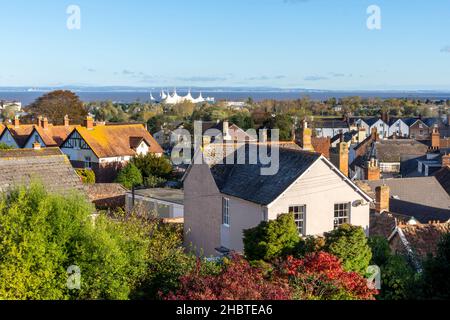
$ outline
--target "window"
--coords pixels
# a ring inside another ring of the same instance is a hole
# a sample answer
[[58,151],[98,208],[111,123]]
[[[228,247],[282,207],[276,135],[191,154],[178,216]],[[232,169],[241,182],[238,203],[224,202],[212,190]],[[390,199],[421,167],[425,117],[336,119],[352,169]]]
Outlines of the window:
[[294,215],[295,223],[296,223],[298,231],[300,235],[305,235],[305,222],[306,210],[306,206],[304,205],[302,206],[293,206],[289,207],[289,213],[295,214]]
[[229,199],[227,198],[223,198],[222,216],[222,224],[226,226],[230,226],[230,222],[229,205]]
[[85,169],[91,169],[92,167],[92,161],[91,157],[85,157]]
[[350,203],[342,203],[340,204],[335,204],[334,209],[334,225],[335,229],[339,228],[341,225],[350,223]]

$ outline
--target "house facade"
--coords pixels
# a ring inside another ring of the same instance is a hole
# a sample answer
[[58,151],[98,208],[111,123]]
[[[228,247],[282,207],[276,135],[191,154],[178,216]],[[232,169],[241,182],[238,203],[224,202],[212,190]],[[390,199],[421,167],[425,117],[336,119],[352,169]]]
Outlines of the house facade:
[[410,136],[410,128],[408,124],[402,119],[398,119],[392,119],[389,124],[388,135],[388,137],[391,137],[395,135],[398,137],[402,137],[407,138]]
[[279,172],[273,176],[260,176],[260,165],[213,165],[207,164],[191,165],[184,181],[185,199],[185,246],[192,246],[199,252],[203,252],[207,255],[215,255],[223,250],[243,252],[243,231],[258,225],[263,221],[275,220],[280,214],[294,213],[299,234],[303,236],[314,235],[321,235],[344,223],[362,226],[368,233],[369,223],[369,197],[338,170],[329,160],[317,153],[281,148]]

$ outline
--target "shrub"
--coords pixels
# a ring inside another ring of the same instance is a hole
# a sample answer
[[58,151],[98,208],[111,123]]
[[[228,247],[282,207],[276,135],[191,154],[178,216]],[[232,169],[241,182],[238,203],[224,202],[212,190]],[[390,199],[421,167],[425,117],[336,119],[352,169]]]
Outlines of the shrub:
[[244,231],[244,249],[247,259],[252,260],[258,260],[271,261],[280,257],[292,254],[300,241],[293,214],[285,214],[279,216],[277,220],[273,220],[268,222],[263,222],[255,228]]
[[291,291],[286,281],[278,277],[269,278],[265,276],[261,270],[257,268],[251,267],[249,263],[241,257],[235,255],[218,275],[209,275],[205,276],[200,273],[200,265],[190,274],[181,278],[181,288],[177,291],[166,296],[166,300],[287,300],[291,298]]
[[82,180],[83,183],[86,184],[95,184],[96,182],[96,177],[94,171],[93,171],[89,169],[76,169],[76,171],[78,175]]
[[286,276],[293,291],[293,298],[301,300],[365,300],[374,299],[377,291],[368,287],[366,279],[356,272],[346,272],[338,258],[324,252],[309,254],[303,259],[297,259],[289,256],[286,261],[281,264],[280,268],[280,272]]
[[392,255],[390,247],[388,241],[383,237],[377,236],[376,236],[368,238],[368,243],[371,249],[372,253],[372,264],[379,265],[377,266],[382,266],[386,264]]
[[168,159],[164,157],[160,157],[156,155],[150,153],[146,155],[140,155],[134,158],[132,162],[141,172],[143,178],[147,178],[152,176],[165,179],[169,178],[171,174],[173,169],[171,163]]
[[13,149],[12,147],[4,143],[0,143],[0,150],[9,150]]
[[144,179],[144,185],[147,187],[151,188],[155,188],[164,187],[167,181],[165,179],[153,176],[149,176]]
[[134,186],[138,186],[143,184],[143,178],[141,173],[139,169],[132,163],[128,163],[119,173],[117,178],[116,181],[121,184],[126,188],[131,190]]
[[365,274],[372,258],[372,253],[368,244],[368,240],[362,227],[353,226],[346,224],[337,229],[325,234],[325,251],[341,259],[343,266],[346,271],[352,271],[357,272],[362,275],[366,275]]

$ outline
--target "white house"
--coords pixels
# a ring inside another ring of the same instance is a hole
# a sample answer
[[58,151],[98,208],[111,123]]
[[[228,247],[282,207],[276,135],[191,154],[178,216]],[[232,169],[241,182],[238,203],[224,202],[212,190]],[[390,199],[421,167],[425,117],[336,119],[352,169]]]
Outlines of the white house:
[[367,137],[369,136],[374,128],[377,129],[380,138],[387,138],[389,133],[389,125],[385,123],[382,119],[378,118],[372,118],[366,119],[362,118],[355,121],[355,125],[365,129]]
[[[261,175],[261,169],[265,167],[258,160],[258,164],[218,164],[210,158],[202,164],[190,165],[184,180],[185,202],[185,246],[192,246],[208,255],[216,255],[221,252],[231,251],[243,252],[243,231],[257,226],[263,221],[275,220],[280,214],[294,212],[299,234],[303,236],[314,235],[321,235],[345,223],[361,226],[368,234],[369,224],[370,198],[321,154],[291,149],[279,148],[279,171],[273,175]],[[250,145],[246,145],[244,151],[248,161]],[[223,145],[211,145],[207,148],[223,148]],[[243,149],[237,149],[235,156],[240,153]],[[203,154],[210,153],[206,149]]]
[[389,124],[388,137],[394,136],[395,135],[399,137],[403,137],[408,138],[410,133],[410,128],[408,124],[406,123],[404,119],[398,118],[400,119],[392,119]]

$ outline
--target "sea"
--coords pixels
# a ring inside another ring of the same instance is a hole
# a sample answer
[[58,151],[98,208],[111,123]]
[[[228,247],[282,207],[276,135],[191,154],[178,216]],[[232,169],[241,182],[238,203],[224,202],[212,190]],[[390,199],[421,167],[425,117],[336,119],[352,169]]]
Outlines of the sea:
[[[318,91],[299,91],[291,90],[288,91],[202,91],[203,97],[213,97],[217,101],[223,100],[232,101],[244,101],[251,97],[255,101],[260,101],[268,99],[281,100],[288,100],[297,99],[307,96],[314,100],[325,100],[332,97],[337,98],[352,96],[359,96],[365,98],[374,98],[376,97],[384,99],[391,98],[406,98],[419,99],[442,100],[450,99],[450,92],[418,91]],[[98,92],[90,91],[75,91],[82,101],[87,102],[112,100],[111,101],[119,103],[144,102],[150,101],[150,92],[140,91],[113,91],[109,92],[105,91]],[[36,99],[46,93],[45,91],[0,91],[0,100],[15,101],[19,101],[25,106],[31,103]],[[179,95],[185,95],[188,91],[177,91]],[[196,98],[200,92],[192,91],[192,95]],[[159,93],[152,92],[153,96],[157,99],[159,98]]]

